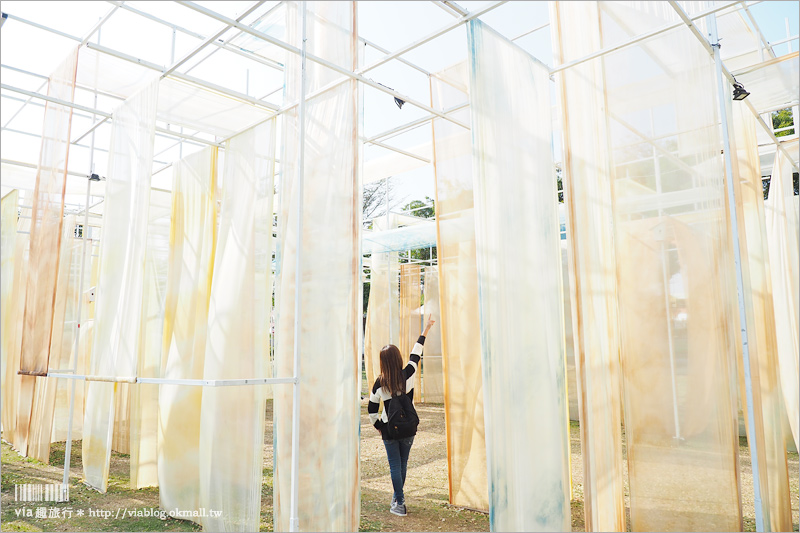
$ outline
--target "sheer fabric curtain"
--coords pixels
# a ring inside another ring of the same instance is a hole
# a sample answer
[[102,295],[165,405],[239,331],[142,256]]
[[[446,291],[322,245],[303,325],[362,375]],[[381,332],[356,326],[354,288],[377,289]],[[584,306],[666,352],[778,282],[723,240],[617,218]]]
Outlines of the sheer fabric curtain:
[[[585,521],[591,531],[625,530],[625,514],[623,494],[622,424],[615,245],[613,231],[612,179],[605,97],[605,75],[603,61],[593,60],[557,73],[557,79],[564,139],[563,175],[565,211],[568,239],[566,243],[569,276],[565,301],[571,297],[570,333],[573,346],[576,396],[579,403]],[[601,30],[598,2],[551,2],[551,10],[557,31],[552,34],[558,62],[562,64],[581,58],[601,48]]]
[[[756,133],[756,120],[745,104],[729,101],[729,112],[732,135],[733,177],[737,203],[736,208],[738,217],[745,305],[752,376],[756,376],[754,402],[758,447],[762,468],[758,471],[762,478],[762,493],[768,493],[769,519],[773,531],[789,530],[792,526],[787,457],[783,424],[784,406],[778,372],[779,364],[771,279],[760,163]],[[740,397],[745,398],[743,368],[740,368]],[[743,415],[747,422],[747,409]],[[744,426],[749,430],[749,423]]]
[[[631,522],[633,530],[737,530],[742,527],[739,490],[736,409],[737,308],[726,199],[717,85],[713,59],[686,27],[679,27],[603,57],[611,157],[623,395],[631,505]],[[600,2],[600,18],[603,48],[653,28],[681,21],[669,4],[642,2]]]
[[[15,435],[17,450],[25,457],[28,453],[28,438],[32,423],[38,433],[43,422],[38,408],[35,421],[33,407],[37,380],[32,376],[44,376],[48,371],[50,342],[54,317],[54,303],[58,273],[68,155],[69,154],[72,108],[48,102],[45,107],[41,148],[32,203],[28,268],[32,271],[23,290],[24,313],[18,371],[24,374],[19,383],[17,420]],[[71,102],[74,97],[78,52],[76,47],[67,56],[51,75],[48,84],[48,96]]]
[[551,148],[552,129],[548,69],[519,47],[476,19],[468,23],[474,194],[474,210],[486,433],[486,447],[491,527],[497,531],[565,531],[571,528],[568,419],[564,343],[559,223],[555,168]]
[[423,277],[424,281],[424,307],[423,328],[430,315],[437,323],[427,336],[424,348],[424,354],[420,369],[421,377],[420,400],[427,403],[442,403],[444,399],[442,363],[441,321],[438,267],[434,266],[426,266]]
[[[450,504],[489,510],[487,478],[483,386],[481,370],[480,322],[478,306],[478,285],[476,259],[472,167],[472,148],[469,130],[442,118],[433,118],[434,169],[436,193],[437,252],[439,261],[441,322]],[[466,62],[462,62],[430,76],[432,107],[443,112],[469,102],[469,80]],[[448,113],[462,122],[469,123],[469,106]]]
[[[172,194],[171,243],[169,250],[162,343],[161,376],[170,379],[202,379],[207,336],[208,310],[217,235],[217,147],[210,147],[184,158],[174,165]],[[163,509],[196,510],[199,506],[199,472],[200,420],[203,389],[199,387],[162,384],[159,388],[158,419],[158,479],[160,503]]]
[[[273,181],[275,158],[275,120],[271,119],[236,136],[226,143],[219,230],[209,297],[208,322],[203,360],[203,379],[233,379],[269,377],[269,348],[270,270],[271,262]],[[199,434],[199,508],[223,510],[221,516],[205,516],[199,520],[204,529],[215,531],[253,531],[259,529],[261,501],[266,398],[266,385],[209,387],[203,388]]]
[[20,191],[15,189],[4,196],[0,201],[0,320],[2,320],[0,334],[0,361],[2,371],[2,425],[5,438],[12,443],[16,416],[16,397],[12,395],[13,387],[12,383],[17,380],[16,376],[19,363],[19,354],[15,352],[13,340],[16,323],[16,314],[17,302],[14,298],[16,292],[14,282],[18,258],[17,243],[24,235],[17,235],[18,222],[25,220],[18,217],[19,211]]
[[[794,442],[798,447],[798,424],[800,424],[800,395],[798,383],[800,371],[800,345],[798,338],[800,327],[800,306],[799,302],[800,282],[798,243],[798,204],[799,196],[793,195],[792,168],[784,154],[778,150],[775,156],[768,197],[765,201],[767,239],[770,259],[770,270],[777,341],[777,350],[782,391]],[[796,141],[786,147],[791,152],[797,153],[798,145]]]
[[[298,235],[299,168],[300,116],[297,108],[284,115],[283,130],[282,176],[278,187],[280,196],[277,296],[276,373],[280,376],[293,376],[294,338],[300,341],[299,494],[299,526],[301,530],[357,530],[359,522],[360,326],[362,303],[360,299],[360,184],[358,180],[357,89],[355,80],[349,80],[315,97],[308,99],[305,108],[305,154],[303,175],[303,214],[302,235]],[[357,66],[356,2],[308,2],[307,7],[307,51],[352,72]],[[292,424],[292,388],[275,388],[275,530],[289,530]],[[306,95],[342,77],[340,73],[308,60]],[[300,57],[290,53],[286,59],[286,102],[297,102],[300,95]],[[289,44],[301,47],[302,3],[287,5],[287,34]],[[301,317],[295,318],[295,291],[300,290]],[[300,278],[302,287],[296,287],[298,249],[302,253]]]
[[158,93],[158,80],[154,80],[125,102],[114,112],[109,155],[106,190],[96,309],[94,348],[89,366],[83,441],[83,468],[86,483],[104,493],[107,487],[109,463],[115,419],[115,399],[124,400],[123,380],[134,381],[137,375],[150,193],[150,184]]

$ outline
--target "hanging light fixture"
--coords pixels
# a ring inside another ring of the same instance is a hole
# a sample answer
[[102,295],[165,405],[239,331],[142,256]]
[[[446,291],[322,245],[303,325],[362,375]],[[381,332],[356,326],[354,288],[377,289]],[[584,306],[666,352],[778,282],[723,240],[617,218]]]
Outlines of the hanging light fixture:
[[733,86],[734,87],[733,94],[733,100],[739,101],[745,99],[750,93],[746,91],[743,85],[734,79]]

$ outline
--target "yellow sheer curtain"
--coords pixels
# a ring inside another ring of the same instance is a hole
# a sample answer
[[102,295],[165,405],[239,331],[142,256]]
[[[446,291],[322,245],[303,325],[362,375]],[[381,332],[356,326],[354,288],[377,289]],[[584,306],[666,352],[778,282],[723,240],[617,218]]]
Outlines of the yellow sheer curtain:
[[[769,504],[768,516],[772,531],[786,531],[792,527],[787,458],[782,422],[784,408],[778,373],[777,340],[770,274],[770,262],[767,244],[765,214],[755,118],[743,103],[736,102],[729,105],[733,134],[733,174],[742,258],[742,267],[751,371],[754,378],[754,406],[762,488],[762,501]],[[741,396],[744,397],[743,368],[739,371]],[[755,437],[748,434],[748,439]]]
[[[441,322],[450,504],[489,510],[481,366],[480,329],[473,204],[472,149],[469,130],[442,118],[434,118],[433,123],[434,165],[436,188],[437,249],[439,264]],[[462,62],[430,76],[433,108],[443,111],[469,102],[469,83],[466,63]],[[469,107],[449,113],[462,122],[469,122]]]
[[[793,194],[792,169],[789,159],[779,150],[775,156],[768,197],[765,202],[767,239],[770,259],[770,275],[772,288],[781,388],[795,446],[798,447],[798,425],[800,421],[800,396],[798,380],[800,380],[800,344],[798,340],[800,329],[800,281],[798,245],[799,224],[798,219],[798,196]],[[790,153],[797,153],[799,144],[795,141],[785,146]]]
[[497,531],[567,531],[571,527],[568,418],[566,389],[559,224],[555,168],[551,148],[550,90],[548,69],[519,47],[478,20],[468,23],[474,191],[474,211],[486,432],[486,447],[491,527]]
[[[15,369],[19,369],[24,312],[26,286],[29,274],[28,268],[29,232],[31,224],[31,209],[22,207],[19,211],[20,217],[15,226],[13,286],[10,298],[11,303],[8,317],[4,315],[3,320],[9,320],[3,325],[8,327],[8,335],[0,339],[8,353],[8,367],[2,389],[3,399],[3,438],[12,443],[13,448],[22,454],[21,433],[18,429],[18,423],[20,419],[20,400],[23,381],[32,379],[31,377],[18,374]],[[31,196],[21,192],[19,203],[23,204],[29,200]],[[30,419],[27,415],[24,420],[27,425]]]
[[[161,376],[168,379],[202,379],[207,336],[208,310],[217,233],[217,148],[211,147],[186,157],[174,165],[168,268],[162,342]],[[201,406],[203,391],[201,387],[163,384],[159,386],[158,449],[158,478],[160,505],[164,509],[195,510],[199,509],[199,459]]]
[[[269,326],[273,185],[276,124],[274,118],[232,138],[226,144],[219,226],[208,304],[208,322],[203,360],[203,378],[216,380],[269,377]],[[223,510],[220,516],[205,515],[199,521],[206,531],[254,531],[259,529],[260,519],[266,399],[266,385],[205,387],[202,393],[199,435],[199,508]],[[203,300],[197,297],[198,306],[202,312]]]
[[[380,373],[380,365],[379,356],[381,348],[388,344],[398,344],[400,336],[399,299],[398,287],[399,265],[397,252],[372,253],[371,262],[370,286],[367,321],[365,329],[365,338],[364,351],[367,386],[370,390]],[[375,230],[386,230],[396,225],[390,214],[388,222],[384,216],[373,221]]]
[[[162,344],[162,332],[164,320],[171,223],[171,194],[164,191],[152,190],[150,194],[150,204],[142,304],[137,376],[148,378],[161,378]],[[158,472],[157,468],[158,444],[159,386],[154,384],[139,384],[132,387],[130,393],[130,477],[132,489],[158,485]]]
[[15,292],[15,268],[18,260],[17,247],[18,236],[17,232],[20,195],[20,191],[15,189],[4,196],[0,201],[0,320],[2,320],[0,334],[0,363],[2,367],[2,422],[3,438],[10,442],[13,442],[13,433],[16,417],[16,397],[12,395],[14,378],[17,372],[19,360],[13,342],[16,323],[16,313],[17,303],[14,299]]
[[[614,249],[611,162],[608,143],[608,118],[605,112],[605,75],[602,61],[595,60],[572,67],[557,74],[564,138],[563,175],[565,208],[569,239],[566,243],[569,272],[567,287],[571,294],[570,334],[573,345],[576,397],[579,403],[585,521],[590,531],[624,530],[626,526],[623,496],[622,423],[617,306],[616,266]],[[558,63],[567,63],[585,56],[601,48],[600,14],[597,2],[551,2],[554,25],[553,39]]]
[[[292,376],[295,334],[300,341],[300,359],[299,490],[299,529],[304,530],[356,530],[359,524],[360,326],[361,312],[360,287],[360,184],[357,178],[357,82],[350,80],[308,100],[305,109],[305,152],[303,178],[303,234],[298,236],[297,219],[299,195],[297,161],[299,157],[299,117],[296,109],[284,115],[282,167],[278,229],[280,237],[278,252],[276,367],[278,376]],[[356,2],[309,2],[307,17],[308,51],[352,72],[357,64]],[[292,388],[284,386],[275,389],[274,415],[275,419],[275,531],[289,529],[292,425]],[[341,77],[338,73],[308,60],[306,95]],[[286,59],[286,102],[296,102],[300,94],[300,57],[290,54]],[[301,3],[287,5],[287,34],[290,45],[301,46]],[[300,318],[295,319],[297,251],[301,250]]]

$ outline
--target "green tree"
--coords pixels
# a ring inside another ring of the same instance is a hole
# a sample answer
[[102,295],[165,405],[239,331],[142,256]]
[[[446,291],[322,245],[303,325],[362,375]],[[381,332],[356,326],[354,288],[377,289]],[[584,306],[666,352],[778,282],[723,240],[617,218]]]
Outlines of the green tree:
[[[409,212],[410,215],[422,218],[435,218],[435,200],[426,195],[425,202],[418,200],[411,201],[402,207],[402,211]],[[412,260],[429,261],[431,258],[431,252],[434,259],[437,257],[437,250],[435,245],[431,248],[423,248],[411,250],[409,255]],[[399,262],[408,262],[408,257],[401,257]]]
[[[774,130],[792,126],[794,125],[791,109],[788,108],[772,113],[772,121]],[[794,130],[785,130],[775,134],[777,137],[790,135],[794,133]]]

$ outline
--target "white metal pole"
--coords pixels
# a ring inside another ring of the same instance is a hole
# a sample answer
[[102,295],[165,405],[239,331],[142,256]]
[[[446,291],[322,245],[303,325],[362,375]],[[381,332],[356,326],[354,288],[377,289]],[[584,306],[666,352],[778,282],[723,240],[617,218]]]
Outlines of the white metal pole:
[[[675,439],[681,440],[678,406],[676,376],[675,355],[672,326],[672,318],[670,310],[670,299],[669,281],[667,272],[668,268],[668,264],[665,256],[668,252],[665,242],[666,238],[666,228],[664,228],[664,232],[660,237],[660,251],[662,270],[662,278],[664,293],[665,310],[668,338],[671,383],[672,387],[673,413],[673,417],[675,428]],[[654,144],[651,149],[654,163],[656,186],[657,195],[661,195],[663,191],[661,177],[661,173],[658,153]],[[650,133],[655,136],[654,114],[651,108],[649,113],[650,123]],[[663,210],[660,205],[658,211],[659,218],[664,216]]]
[[762,509],[761,486],[759,473],[760,469],[755,428],[752,385],[747,326],[744,299],[743,277],[741,265],[741,256],[734,186],[726,101],[729,96],[722,78],[722,62],[720,52],[720,45],[717,34],[716,15],[709,15],[708,23],[714,53],[722,129],[727,195],[730,214],[736,276],[744,373],[745,383],[745,396],[749,437],[748,441],[751,459],[754,491],[754,501],[756,524],[756,531],[761,532],[765,531],[764,519]]
[[302,15],[302,45],[300,57],[301,61],[301,79],[299,101],[299,121],[300,125],[299,140],[298,182],[297,187],[298,202],[297,213],[296,258],[295,289],[294,344],[294,376],[297,381],[293,386],[292,421],[292,456],[291,479],[290,532],[299,532],[298,500],[299,496],[299,458],[300,382],[301,326],[302,317],[301,312],[302,253],[303,241],[304,158],[305,152],[306,74],[306,52],[307,48],[306,25],[306,1],[301,3]]
[[[397,279],[393,280],[391,275],[392,257],[391,252],[386,252],[387,267],[388,291],[389,313],[389,337],[387,340],[387,344],[391,343],[393,339],[393,330],[392,326],[393,320],[392,316],[393,304],[392,295],[397,283]],[[392,176],[387,176],[385,180],[386,181],[385,190],[386,225],[386,230],[391,229],[389,206],[389,181]]]
[[[86,244],[88,239],[91,180],[91,176],[94,171],[94,165],[93,161],[95,142],[95,130],[91,134],[90,151],[89,174],[87,178],[87,186],[84,210],[84,221],[82,229],[82,240],[81,262],[77,308],[76,313],[76,326],[74,330],[74,337],[73,350],[74,358],[71,372],[76,375],[79,355],[78,351],[80,336],[81,316],[85,274]],[[69,482],[69,475],[71,459],[72,439],[72,433],[74,418],[74,407],[76,380],[72,380],[70,385],[68,430],[65,451],[63,478],[63,485],[67,486]],[[93,108],[97,108],[97,92],[95,88]],[[102,27],[97,29],[97,41],[100,42]],[[96,121],[96,116],[92,115],[92,121]]]

